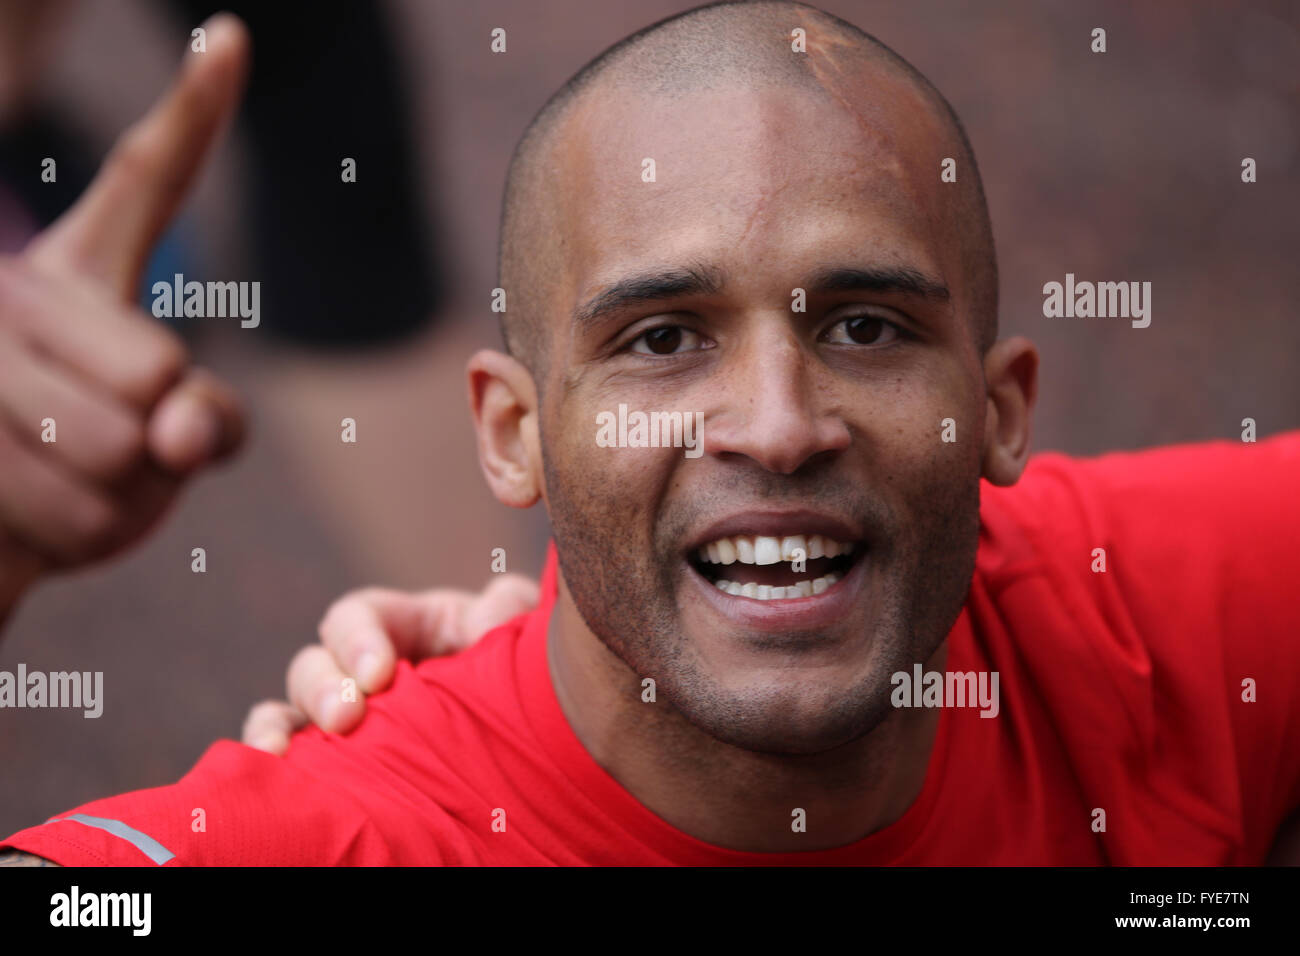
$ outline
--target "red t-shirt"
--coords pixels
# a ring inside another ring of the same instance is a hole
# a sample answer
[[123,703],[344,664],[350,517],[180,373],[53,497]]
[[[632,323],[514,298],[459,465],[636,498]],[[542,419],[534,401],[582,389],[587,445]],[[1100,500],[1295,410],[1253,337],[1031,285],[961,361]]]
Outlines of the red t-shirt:
[[[791,854],[740,853],[706,844],[663,822],[596,764],[570,729],[554,695],[545,655],[547,625],[556,594],[555,551],[548,553],[541,607],[492,632],[467,653],[400,668],[390,690],[369,699],[363,724],[347,737],[305,728],[282,759],[227,741],[216,741],[180,782],[94,802],[12,836],[5,844],[66,864],[655,864],[848,863],[875,864],[1242,864],[1262,861],[1282,820],[1300,804],[1300,615],[1295,584],[1300,564],[1300,437],[1300,431],[1255,444],[1223,442],[1082,460],[1041,454],[1013,489],[983,488],[981,541],[969,599],[951,634],[947,670],[1000,672],[1000,715],[986,720],[976,707],[943,709],[923,790],[897,822],[841,849]],[[1105,549],[1106,571],[1094,573],[1096,547]]]

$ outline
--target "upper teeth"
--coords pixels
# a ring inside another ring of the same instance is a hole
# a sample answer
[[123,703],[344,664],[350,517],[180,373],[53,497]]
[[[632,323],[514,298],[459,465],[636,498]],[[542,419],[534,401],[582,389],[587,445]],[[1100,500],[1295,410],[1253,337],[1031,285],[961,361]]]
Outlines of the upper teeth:
[[699,560],[711,563],[728,565],[738,561],[747,564],[767,565],[796,560],[796,550],[802,551],[804,560],[825,557],[834,557],[852,552],[853,544],[846,544],[818,535],[794,535],[780,538],[761,536],[736,536],[721,538],[700,548],[698,554]]

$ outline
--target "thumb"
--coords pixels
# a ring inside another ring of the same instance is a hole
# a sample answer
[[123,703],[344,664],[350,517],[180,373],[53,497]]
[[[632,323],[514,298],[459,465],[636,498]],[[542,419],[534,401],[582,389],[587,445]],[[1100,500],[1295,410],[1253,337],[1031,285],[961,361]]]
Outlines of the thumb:
[[190,370],[184,379],[161,399],[149,419],[147,437],[149,450],[155,459],[173,473],[184,474],[203,464],[229,456],[242,444],[245,432],[245,418],[238,398],[234,391],[206,370],[196,368]]

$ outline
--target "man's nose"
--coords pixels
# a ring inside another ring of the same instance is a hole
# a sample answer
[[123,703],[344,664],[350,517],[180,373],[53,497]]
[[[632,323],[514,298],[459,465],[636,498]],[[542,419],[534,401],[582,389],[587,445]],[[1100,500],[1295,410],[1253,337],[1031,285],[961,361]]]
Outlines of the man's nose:
[[796,330],[789,327],[788,317],[754,334],[749,342],[727,358],[713,414],[707,417],[704,430],[705,450],[713,456],[744,455],[772,473],[792,474],[817,454],[846,450],[851,438],[840,401],[840,391],[829,370],[821,363],[811,345],[801,342]]

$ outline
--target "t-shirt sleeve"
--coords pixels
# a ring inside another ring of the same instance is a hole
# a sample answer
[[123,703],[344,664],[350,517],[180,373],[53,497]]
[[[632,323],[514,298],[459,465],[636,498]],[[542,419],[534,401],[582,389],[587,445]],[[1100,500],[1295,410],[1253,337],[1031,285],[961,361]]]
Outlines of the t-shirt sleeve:
[[1255,443],[1224,441],[1109,455],[1082,461],[1043,455],[1027,496],[1019,501],[1027,524],[1055,536],[1050,551],[1068,558],[1075,581],[1082,581],[1110,633],[1134,636],[1125,654],[1134,665],[1145,660],[1157,756],[1185,747],[1188,763],[1220,767],[1229,775],[1244,840],[1249,847],[1267,847],[1280,823],[1300,805],[1300,517],[1300,432],[1289,432]]
[[28,852],[65,866],[88,865],[150,866],[155,865],[252,866],[263,865],[347,865],[380,862],[387,856],[386,843],[359,804],[297,763],[225,739],[213,743],[189,772],[177,783],[94,801],[10,836],[0,846]]

